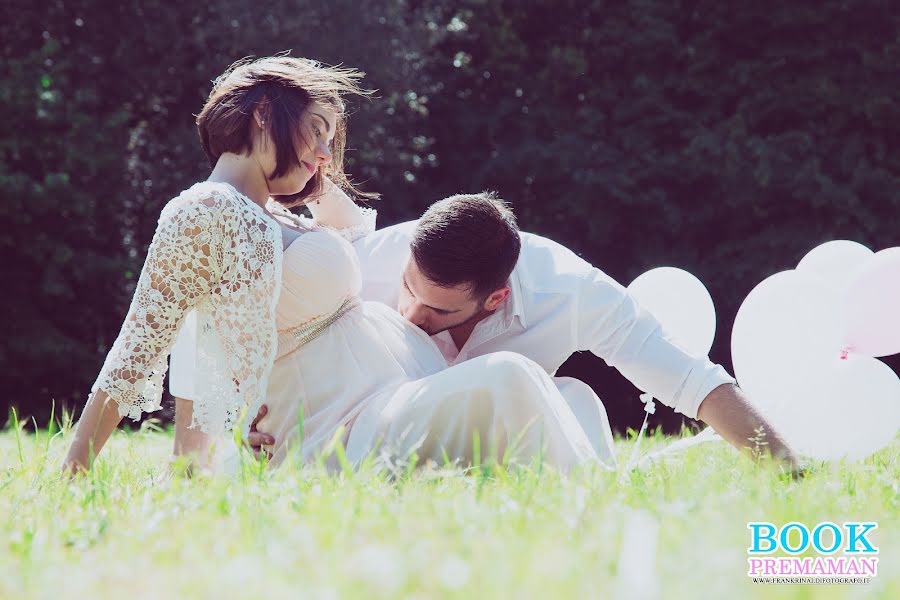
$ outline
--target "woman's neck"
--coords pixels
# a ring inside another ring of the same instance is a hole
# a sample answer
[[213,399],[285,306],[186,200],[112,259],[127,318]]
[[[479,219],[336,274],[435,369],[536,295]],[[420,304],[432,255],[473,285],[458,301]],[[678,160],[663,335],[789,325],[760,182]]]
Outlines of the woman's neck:
[[234,187],[237,191],[251,199],[255,203],[264,208],[269,197],[269,192],[266,180],[259,164],[251,157],[230,153],[224,153],[218,159],[207,181],[228,183]]

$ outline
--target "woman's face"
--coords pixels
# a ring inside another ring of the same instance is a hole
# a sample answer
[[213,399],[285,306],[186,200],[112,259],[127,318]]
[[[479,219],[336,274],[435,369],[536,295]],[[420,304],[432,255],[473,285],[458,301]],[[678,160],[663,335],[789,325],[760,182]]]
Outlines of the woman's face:
[[[270,196],[293,195],[302,191],[318,169],[330,163],[332,159],[331,146],[336,132],[337,116],[333,109],[321,103],[314,103],[309,106],[300,123],[301,129],[298,133],[298,140],[296,144],[300,166],[293,168],[281,177],[267,180]],[[267,175],[275,171],[276,155],[274,143],[258,143],[259,162]]]

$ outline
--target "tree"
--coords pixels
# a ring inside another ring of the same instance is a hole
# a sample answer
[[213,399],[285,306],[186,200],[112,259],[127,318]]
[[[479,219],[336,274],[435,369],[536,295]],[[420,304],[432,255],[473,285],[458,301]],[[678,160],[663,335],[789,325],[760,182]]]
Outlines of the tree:
[[[449,6],[425,2],[439,26],[427,77],[432,82],[429,131],[439,168],[423,173],[423,184],[444,194],[492,187],[513,203],[523,227],[561,241],[625,284],[654,266],[673,265],[693,271],[708,285],[719,309],[719,333],[712,358],[728,365],[731,324],[740,302],[755,284],[774,272],[795,266],[804,253],[827,239],[848,238],[879,248],[897,244],[900,123],[896,96],[899,19],[885,2],[728,3],[633,0],[626,2],[521,2],[468,0]],[[590,382],[603,398],[637,395],[633,388],[587,359],[575,358],[567,371]],[[607,403],[613,422],[623,422],[615,405]],[[639,424],[640,411],[633,402],[630,417]]]

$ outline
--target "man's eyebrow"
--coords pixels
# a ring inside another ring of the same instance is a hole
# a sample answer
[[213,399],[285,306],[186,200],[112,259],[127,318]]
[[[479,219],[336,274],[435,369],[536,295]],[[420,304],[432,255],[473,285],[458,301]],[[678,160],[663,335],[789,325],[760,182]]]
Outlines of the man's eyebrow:
[[[452,314],[460,311],[458,310],[460,309],[454,310],[443,309],[424,304],[425,307],[437,312],[447,314]],[[402,282],[405,288],[412,294],[412,291],[407,281],[405,276],[402,276]]]
[[322,120],[325,125],[326,129],[326,133],[330,133],[330,124],[321,114],[313,112],[311,114],[318,117]]

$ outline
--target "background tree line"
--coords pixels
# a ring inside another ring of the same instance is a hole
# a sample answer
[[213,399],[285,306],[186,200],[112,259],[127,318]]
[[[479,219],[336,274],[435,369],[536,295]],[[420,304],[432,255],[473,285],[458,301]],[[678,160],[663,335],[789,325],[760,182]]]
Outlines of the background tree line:
[[[217,75],[236,58],[282,51],[363,69],[378,98],[354,103],[349,135],[349,170],[365,189],[384,194],[376,204],[381,226],[417,217],[431,202],[453,193],[491,188],[513,203],[523,229],[555,238],[625,284],[650,267],[670,264],[689,270],[705,281],[716,303],[720,326],[711,358],[730,367],[730,329],[739,304],[757,282],[777,271],[793,267],[806,251],[827,239],[850,238],[877,249],[898,244],[897,218],[900,214],[900,18],[888,0],[774,2],[510,0],[331,0],[327,2],[210,0],[203,3],[125,0],[114,4],[76,0],[42,3],[8,0],[7,19],[1,23],[0,97],[6,110],[0,125],[0,247],[3,253],[2,400],[40,421],[48,417],[51,403],[80,407],[123,318],[160,210],[166,201],[209,172],[192,123]],[[562,370],[594,385],[619,429],[640,423],[642,412],[633,387],[590,355],[574,357]],[[657,413],[656,422],[677,430],[681,416]]]

